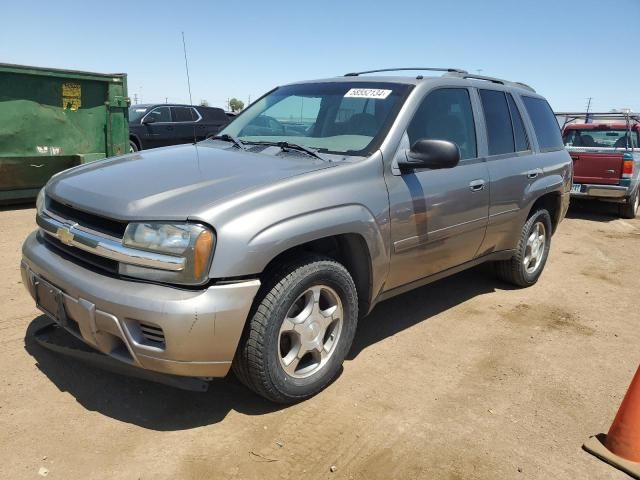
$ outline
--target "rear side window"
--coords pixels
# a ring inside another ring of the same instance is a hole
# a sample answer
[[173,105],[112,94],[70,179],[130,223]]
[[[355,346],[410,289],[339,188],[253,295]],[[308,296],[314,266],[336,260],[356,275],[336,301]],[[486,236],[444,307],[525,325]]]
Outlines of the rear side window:
[[514,135],[511,122],[511,118],[505,94],[501,91],[487,90],[480,90],[480,95],[484,113],[488,139],[489,155],[496,155],[515,152],[514,139]]
[[422,139],[435,139],[451,141],[459,147],[462,159],[473,158],[477,157],[475,127],[469,94],[466,89],[456,88],[442,88],[429,93],[418,109],[407,130],[411,145]]
[[530,148],[528,139],[522,118],[511,94],[507,93],[506,95],[511,117],[516,151],[524,151]]
[[190,122],[194,120],[197,116],[192,108],[186,107],[172,107],[173,112],[173,116],[174,122]]
[[541,150],[545,151],[550,150],[555,150],[563,148],[563,143],[558,123],[549,104],[543,99],[525,96],[521,96],[528,114],[533,124],[534,129]]

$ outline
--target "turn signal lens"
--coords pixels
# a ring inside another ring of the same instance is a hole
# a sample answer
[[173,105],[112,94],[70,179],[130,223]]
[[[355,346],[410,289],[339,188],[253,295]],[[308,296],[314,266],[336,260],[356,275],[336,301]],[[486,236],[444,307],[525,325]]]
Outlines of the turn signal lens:
[[208,230],[204,230],[198,237],[194,246],[194,278],[203,278],[206,268],[208,267],[214,240],[212,232]]
[[623,175],[631,177],[633,173],[634,164],[634,160],[625,160],[623,163],[623,168],[622,173]]

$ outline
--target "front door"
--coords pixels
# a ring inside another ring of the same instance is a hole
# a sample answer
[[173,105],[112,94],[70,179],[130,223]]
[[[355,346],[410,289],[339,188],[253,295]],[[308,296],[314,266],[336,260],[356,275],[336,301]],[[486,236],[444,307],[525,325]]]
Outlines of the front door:
[[392,289],[448,269],[472,260],[476,254],[485,234],[488,219],[489,197],[489,179],[487,166],[483,158],[478,158],[477,135],[469,89],[463,88],[439,88],[427,94],[408,127],[394,160],[405,154],[410,145],[421,139],[438,139],[451,141],[460,147],[461,159],[459,165],[451,169],[421,170],[408,173],[401,173],[393,167],[386,175],[390,198],[391,240],[392,249],[390,270],[386,290]]
[[[174,131],[170,108],[169,106],[160,106],[155,108],[143,117],[142,125],[143,145],[147,148],[152,148],[170,145],[174,143]],[[145,123],[146,117],[153,117],[154,123]]]

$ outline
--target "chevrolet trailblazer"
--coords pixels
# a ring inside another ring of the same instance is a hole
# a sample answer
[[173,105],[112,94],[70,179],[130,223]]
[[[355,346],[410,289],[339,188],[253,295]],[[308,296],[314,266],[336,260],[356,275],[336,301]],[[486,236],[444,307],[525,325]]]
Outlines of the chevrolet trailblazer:
[[295,402],[321,391],[336,377],[354,338],[357,321],[383,300],[484,262],[494,262],[499,278],[523,288],[535,283],[543,271],[554,231],[567,212],[573,169],[552,110],[545,99],[525,84],[471,74],[459,69],[417,69],[444,72],[439,76],[372,76],[377,71],[354,73],[342,77],[291,84],[273,89],[236,117],[218,136],[199,143],[144,151],[70,169],[53,177],[40,193],[37,204],[37,230],[24,241],[22,267],[23,282],[41,309],[66,329],[104,354],[144,369],[189,377],[222,377],[232,370],[245,385],[274,402]]

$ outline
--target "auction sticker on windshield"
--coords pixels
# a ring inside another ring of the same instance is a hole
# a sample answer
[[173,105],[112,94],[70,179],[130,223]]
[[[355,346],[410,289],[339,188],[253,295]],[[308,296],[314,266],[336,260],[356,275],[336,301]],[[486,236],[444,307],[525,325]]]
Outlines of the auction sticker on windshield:
[[392,90],[386,89],[357,88],[352,88],[343,96],[346,98],[356,98],[379,99],[386,99],[392,92]]

